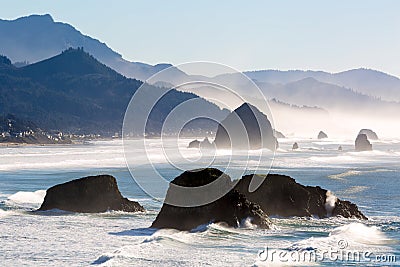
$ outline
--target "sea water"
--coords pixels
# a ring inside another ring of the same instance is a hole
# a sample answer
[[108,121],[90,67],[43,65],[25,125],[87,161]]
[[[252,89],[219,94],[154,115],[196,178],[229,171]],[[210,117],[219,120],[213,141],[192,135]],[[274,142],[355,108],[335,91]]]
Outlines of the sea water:
[[[393,266],[400,265],[400,192],[399,177],[400,142],[395,140],[382,140],[373,143],[374,152],[354,152],[353,140],[280,139],[280,147],[274,156],[268,153],[260,161],[256,154],[249,155],[220,152],[209,161],[201,158],[204,152],[186,148],[189,140],[180,140],[178,144],[180,151],[190,160],[183,163],[179,168],[162,158],[163,146],[173,146],[173,142],[151,139],[146,141],[148,155],[138,149],[134,162],[129,162],[129,167],[141,170],[140,182],[135,181],[128,169],[124,154],[124,148],[121,140],[93,142],[85,145],[0,147],[0,266],[18,266],[22,265],[43,266],[67,265],[72,266],[92,265],[107,266],[289,266],[297,265],[308,266]],[[190,232],[182,232],[171,229],[157,230],[149,228],[163,203],[159,196],[165,195],[165,188],[159,185],[152,175],[154,167],[167,182],[180,174],[183,168],[191,169],[203,163],[222,169],[229,163],[232,178],[238,178],[233,170],[262,173],[269,172],[289,175],[304,185],[320,186],[330,190],[336,197],[354,202],[369,219],[365,221],[341,218],[272,218],[274,226],[269,230],[257,229],[247,222],[240,228],[230,228],[217,224],[202,225]],[[47,188],[73,179],[95,174],[110,174],[116,177],[122,195],[141,203],[148,210],[143,213],[108,212],[97,214],[79,214],[55,210],[37,213],[31,212],[40,206]],[[147,186],[158,192],[157,196],[146,194],[141,187],[143,181],[148,181]],[[367,259],[354,257],[354,252],[368,254]],[[299,142],[300,150],[291,151],[292,142]],[[348,257],[340,258],[341,253],[351,253]],[[339,144],[343,147],[343,151],[338,151]],[[148,156],[153,157],[149,165]],[[320,255],[316,259],[308,256]],[[328,255],[332,251],[338,253]]]

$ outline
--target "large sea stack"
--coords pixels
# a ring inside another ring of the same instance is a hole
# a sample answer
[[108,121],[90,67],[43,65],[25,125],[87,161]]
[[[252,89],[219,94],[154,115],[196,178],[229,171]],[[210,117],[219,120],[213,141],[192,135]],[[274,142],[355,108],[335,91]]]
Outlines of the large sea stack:
[[61,184],[52,187],[47,190],[44,201],[38,211],[42,211],[54,209],[58,209],[66,211],[86,213],[95,213],[104,212],[112,210],[129,212],[146,211],[138,202],[128,200],[122,196],[118,188],[116,180],[113,176],[107,175],[100,175],[98,176],[94,176],[86,177],[74,180]]
[[372,145],[369,141],[366,134],[359,134],[356,139],[355,142],[355,150],[358,151],[371,151],[372,149]]
[[[270,220],[257,204],[248,201],[244,195],[233,189],[217,200],[205,205],[193,207],[180,207],[167,204],[172,199],[176,197],[177,191],[170,184],[165,201],[157,217],[151,227],[154,228],[172,228],[180,230],[190,230],[202,225],[207,224],[212,222],[217,223],[223,223],[233,227],[239,227],[241,223],[248,218],[251,219],[251,223],[261,228],[269,228],[271,224]],[[230,188],[232,183],[230,177],[219,170],[210,168],[201,170],[187,171],[174,179],[171,183],[175,185],[187,187],[198,187],[206,185],[213,182],[217,179],[222,179],[223,183]]]
[[267,148],[274,151],[278,146],[277,138],[274,135],[274,131],[266,115],[261,112],[255,107],[247,103],[244,103],[228,115],[218,126],[214,143],[217,148],[248,149],[254,149]]

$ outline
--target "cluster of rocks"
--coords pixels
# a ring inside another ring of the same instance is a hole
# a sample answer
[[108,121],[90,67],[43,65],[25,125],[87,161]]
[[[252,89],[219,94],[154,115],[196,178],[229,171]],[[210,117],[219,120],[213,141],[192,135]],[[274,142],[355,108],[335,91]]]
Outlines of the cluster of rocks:
[[[294,179],[283,175],[271,174],[266,176],[258,175],[246,175],[238,181],[231,181],[232,189],[221,198],[205,205],[194,207],[179,207],[168,204],[178,191],[170,185],[163,205],[157,217],[151,227],[158,228],[173,228],[181,230],[190,230],[202,224],[221,222],[233,227],[239,227],[243,221],[250,219],[251,223],[262,228],[271,228],[271,222],[268,216],[280,216],[285,217],[296,216],[307,217],[316,216],[320,218],[339,215],[348,218],[368,219],[361,212],[356,205],[350,202],[341,200],[333,196],[333,202],[331,192],[319,187],[305,186],[297,183]],[[220,178],[225,180],[228,176],[217,169],[210,168],[202,170],[188,171],[174,179],[171,184],[188,187],[204,186]],[[249,191],[250,181],[255,178],[262,179],[261,185],[253,192]]]
[[[238,227],[245,223],[250,223],[259,227],[269,229],[272,225],[269,216],[275,215],[285,217],[296,216],[307,217],[316,216],[320,218],[339,215],[348,218],[368,219],[361,212],[356,205],[348,201],[338,199],[328,191],[317,186],[304,186],[298,183],[292,178],[288,176],[275,174],[263,175],[247,175],[233,182],[230,177],[214,167],[200,170],[186,171],[171,182],[163,205],[151,227],[156,228],[172,228],[180,230],[190,230],[202,225],[210,223],[223,223],[232,227]],[[91,213],[104,212],[112,210],[131,212],[146,211],[138,202],[128,200],[121,195],[115,178],[109,175],[100,175],[82,178],[51,187],[47,191],[44,201],[38,211],[57,209],[74,212]],[[175,186],[192,188],[204,186],[216,181],[218,179],[223,179],[223,183],[230,187],[220,198],[204,205],[183,207],[169,204],[171,200],[183,191],[177,190]],[[261,182],[258,188],[254,191],[249,191],[252,179],[256,179]]]
[[[362,129],[357,136],[356,140],[355,141],[355,150],[358,151],[371,151],[372,149],[372,145],[369,140],[378,140],[378,138],[377,134],[373,131],[369,129]],[[327,134],[322,131],[320,131],[317,138],[319,139],[323,139],[328,138]],[[296,141],[292,146],[292,150],[296,150],[299,149],[299,145]],[[341,145],[338,147],[338,151],[343,151],[343,147]]]

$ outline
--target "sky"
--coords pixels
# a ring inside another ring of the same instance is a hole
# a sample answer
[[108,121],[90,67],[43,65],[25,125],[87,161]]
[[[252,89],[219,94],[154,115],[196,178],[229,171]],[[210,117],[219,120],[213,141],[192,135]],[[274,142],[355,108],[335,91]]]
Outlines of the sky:
[[291,1],[287,0],[273,1],[248,1],[222,0],[182,1],[172,0],[168,1],[102,0],[34,0],[14,0],[10,1],[1,0],[0,19],[12,19],[32,14],[50,14],[54,20],[71,24],[83,33],[104,42],[128,60],[153,64],[162,63],[177,64],[194,61],[209,61],[224,64],[239,70],[279,69],[323,70],[330,72],[337,72],[361,67],[375,69],[400,77],[400,1],[393,0],[313,1]]

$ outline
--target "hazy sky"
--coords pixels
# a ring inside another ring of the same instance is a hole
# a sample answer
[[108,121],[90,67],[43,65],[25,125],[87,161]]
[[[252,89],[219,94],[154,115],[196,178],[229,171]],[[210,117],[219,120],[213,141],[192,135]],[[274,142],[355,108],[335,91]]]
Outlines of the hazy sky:
[[333,72],[362,67],[371,68],[387,72],[400,77],[400,1],[393,0],[327,1],[228,1],[214,0],[190,1],[156,1],[54,0],[31,0],[7,1],[1,0],[0,19],[11,19],[31,14],[51,14],[55,20],[70,23],[83,33],[99,39],[131,61],[139,61],[153,64],[164,62],[176,64],[192,61],[211,61],[229,65],[240,70],[271,69],[303,69],[324,70]]

